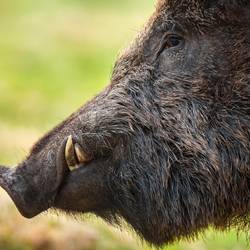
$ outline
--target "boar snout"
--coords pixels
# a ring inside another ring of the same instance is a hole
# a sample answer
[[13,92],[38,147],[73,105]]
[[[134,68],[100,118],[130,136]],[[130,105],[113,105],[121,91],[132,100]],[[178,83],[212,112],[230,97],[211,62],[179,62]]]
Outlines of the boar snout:
[[[0,165],[0,185],[9,195],[14,202],[19,211],[23,216],[27,218],[31,218],[46,210],[51,207],[54,202],[56,196],[59,188],[63,180],[67,174],[69,170],[66,164],[62,164],[62,154],[64,154],[65,144],[66,146],[66,140],[64,140],[57,153],[55,167],[51,166],[47,169],[42,168],[39,161],[32,160],[28,160],[21,163],[18,167],[12,168],[8,168]],[[50,186],[46,186],[47,183],[50,183]]]
[[21,175],[20,170],[21,169],[15,168],[11,168],[1,167],[0,185],[2,186],[2,187],[9,195],[14,202],[19,211],[23,216],[27,218],[31,218],[38,214],[40,211],[40,209],[37,209],[34,205],[33,199],[36,199],[36,195],[37,195],[33,187],[26,181],[24,176]]

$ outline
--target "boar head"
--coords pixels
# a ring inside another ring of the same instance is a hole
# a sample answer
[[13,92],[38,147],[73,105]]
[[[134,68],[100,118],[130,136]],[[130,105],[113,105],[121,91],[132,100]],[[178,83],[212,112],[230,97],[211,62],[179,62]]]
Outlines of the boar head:
[[[50,132],[35,145],[27,159],[15,168],[9,169],[2,167],[0,171],[0,184],[9,194],[22,214],[27,217],[32,217],[50,208],[55,208],[70,212],[83,213],[92,212],[111,222],[118,222],[122,217],[146,240],[157,245],[172,242],[183,237],[189,237],[210,226],[225,228],[231,225],[249,225],[248,215],[250,210],[250,12],[249,1],[239,0],[219,0],[215,1],[195,0],[163,0],[158,2],[156,11],[138,38],[118,60],[115,65],[110,85],[105,90]],[[70,165],[77,166],[73,171],[68,170]]]

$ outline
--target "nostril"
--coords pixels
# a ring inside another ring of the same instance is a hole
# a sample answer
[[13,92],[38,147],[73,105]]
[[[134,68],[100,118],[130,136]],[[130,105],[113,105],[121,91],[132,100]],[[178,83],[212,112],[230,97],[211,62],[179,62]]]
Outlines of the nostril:
[[0,186],[4,188],[5,189],[7,188],[14,183],[15,183],[16,179],[14,175],[15,175],[15,170],[16,172],[17,167],[10,167],[0,166]]

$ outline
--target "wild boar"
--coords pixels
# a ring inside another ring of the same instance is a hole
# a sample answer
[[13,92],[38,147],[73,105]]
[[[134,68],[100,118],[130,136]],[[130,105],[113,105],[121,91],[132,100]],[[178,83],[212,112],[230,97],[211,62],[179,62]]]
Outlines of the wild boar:
[[[121,219],[125,219],[139,235],[152,244],[159,245],[195,235],[209,226],[223,229],[232,226],[242,229],[249,226],[250,196],[250,4],[248,0],[160,0],[157,5],[155,12],[137,39],[116,62],[109,86],[98,95],[46,135],[33,148],[29,156],[18,167],[9,169],[2,166],[0,173],[0,184],[9,194],[22,214],[30,218],[50,208],[82,213],[91,212],[109,221],[116,223]],[[68,166],[78,166],[71,171]]]

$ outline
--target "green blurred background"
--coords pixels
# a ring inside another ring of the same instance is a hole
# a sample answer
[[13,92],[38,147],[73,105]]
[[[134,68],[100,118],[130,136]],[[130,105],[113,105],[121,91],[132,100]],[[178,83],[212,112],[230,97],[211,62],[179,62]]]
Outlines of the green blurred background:
[[[112,70],[112,66],[121,49],[126,47],[152,12],[156,3],[152,0],[17,0],[0,0],[0,147],[0,160],[1,164],[13,165],[20,161],[27,153],[32,144],[44,133],[58,123],[101,90],[108,83]],[[111,250],[153,249],[140,241],[130,230],[121,231],[105,224],[101,220],[91,217],[82,221],[78,221],[63,215],[57,216],[52,213],[39,216],[31,221],[21,218],[7,195],[1,190],[0,203],[0,250],[51,250],[55,249],[68,250],[104,249]],[[237,236],[236,232],[219,233],[209,230],[193,243],[184,241],[176,245],[163,248],[171,250],[243,250],[250,249],[244,235]]]

